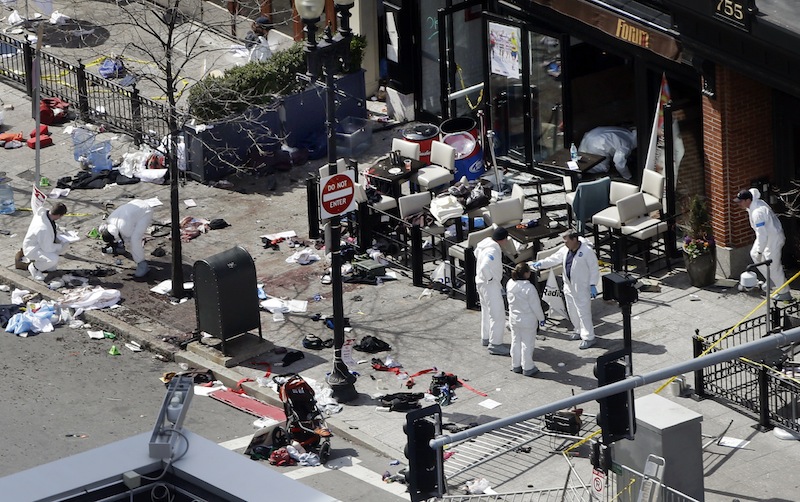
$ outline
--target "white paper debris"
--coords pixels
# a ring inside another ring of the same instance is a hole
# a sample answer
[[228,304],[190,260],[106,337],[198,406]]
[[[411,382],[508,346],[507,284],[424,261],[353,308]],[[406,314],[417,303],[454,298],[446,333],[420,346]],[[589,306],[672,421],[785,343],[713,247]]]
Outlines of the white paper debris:
[[748,445],[750,441],[726,436],[722,436],[718,441],[718,445],[721,446],[733,448],[743,448]]
[[487,399],[477,404],[488,409],[493,409],[501,405],[501,403],[491,399]]

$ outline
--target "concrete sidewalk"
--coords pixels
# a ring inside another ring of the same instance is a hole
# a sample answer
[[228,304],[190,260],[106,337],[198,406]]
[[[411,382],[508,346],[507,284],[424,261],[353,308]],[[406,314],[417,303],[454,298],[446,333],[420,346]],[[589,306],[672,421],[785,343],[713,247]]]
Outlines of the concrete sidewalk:
[[[279,251],[263,248],[260,235],[294,229],[302,241],[308,242],[304,179],[325,162],[320,160],[278,175],[276,190],[267,190],[265,180],[242,175],[229,177],[234,187],[222,190],[190,181],[181,187],[180,200],[193,199],[198,206],[189,208],[181,202],[181,215],[208,219],[223,218],[232,226],[204,234],[182,246],[187,281],[193,263],[238,244],[244,246],[255,260],[258,277],[269,295],[309,301],[307,313],[287,314],[284,322],[275,322],[267,311],[260,315],[267,349],[277,346],[304,351],[305,358],[283,369],[280,355],[268,350],[229,369],[194,351],[181,351],[165,340],[185,338],[197,326],[193,299],[177,305],[149,290],[169,276],[170,244],[166,237],[155,237],[144,246],[154,271],[144,280],[133,279],[134,264],[124,256],[118,266],[113,256],[100,253],[101,244],[86,237],[72,247],[59,270],[85,272],[112,270],[114,275],[93,275],[91,283],[120,290],[123,300],[120,308],[85,314],[91,323],[106,326],[124,339],[130,339],[196,367],[209,367],[229,386],[241,379],[263,377],[268,362],[272,373],[298,372],[308,379],[323,382],[331,367],[332,349],[303,350],[302,338],[311,332],[326,340],[334,333],[312,317],[332,313],[330,287],[319,283],[327,265],[323,260],[304,267],[284,262],[295,250],[281,243]],[[479,312],[465,310],[464,302],[436,292],[428,297],[401,274],[398,280],[375,286],[344,284],[344,305],[357,339],[372,334],[392,345],[391,355],[410,374],[433,367],[456,374],[486,396],[460,388],[455,401],[444,409],[446,421],[459,424],[484,423],[597,387],[591,370],[597,357],[622,346],[622,318],[618,305],[595,299],[593,309],[599,342],[594,348],[580,352],[569,338],[566,322],[549,322],[538,342],[533,356],[542,372],[532,379],[510,372],[510,358],[489,355],[479,342]],[[633,307],[634,369],[640,374],[691,358],[694,329],[707,334],[733,325],[760,303],[760,297],[723,284],[701,290],[690,286],[685,272],[676,270],[661,277],[660,291],[644,293]],[[796,441],[779,441],[770,433],[757,433],[751,428],[757,420],[710,401],[699,402],[666,394],[661,394],[703,415],[703,433],[718,435],[734,420],[726,435],[751,440],[747,448],[736,450],[712,445],[704,454],[706,500],[796,500],[798,487],[794,467],[800,460]],[[337,434],[404,461],[403,414],[376,411],[375,394],[409,390],[393,373],[373,371],[368,361],[373,357],[385,358],[389,353],[369,354],[355,352],[353,357],[362,359],[356,386],[361,396],[329,419]],[[95,190],[73,190],[65,200],[71,215],[59,222],[83,236],[100,223],[107,200],[119,206],[131,198],[159,197],[164,204],[156,210],[155,222],[168,220],[169,186],[142,183]],[[14,215],[0,217],[0,227],[10,235],[0,235],[0,281],[56,299],[59,293],[31,280],[27,271],[15,270],[13,264],[31,215],[20,208]],[[34,151],[26,147],[16,150],[0,150],[0,158],[14,189],[17,208],[27,207],[34,175]],[[41,174],[54,181],[80,171],[72,156],[71,140],[60,127],[52,127],[55,145],[41,150]],[[28,98],[20,91],[0,84],[4,102],[15,110],[5,110],[5,130],[28,132],[33,128]],[[372,148],[358,159],[362,170],[390,150],[391,138],[401,135],[398,129],[375,133]],[[273,390],[246,382],[246,393],[267,401],[278,402]],[[535,470],[498,488],[524,486],[542,475]],[[421,392],[429,387],[430,375],[422,375],[412,390]],[[149,254],[159,246],[168,254],[158,259]],[[492,410],[480,404],[488,398],[500,404]],[[637,397],[653,391],[656,385],[636,390]],[[585,404],[586,413],[597,413],[596,402]]]

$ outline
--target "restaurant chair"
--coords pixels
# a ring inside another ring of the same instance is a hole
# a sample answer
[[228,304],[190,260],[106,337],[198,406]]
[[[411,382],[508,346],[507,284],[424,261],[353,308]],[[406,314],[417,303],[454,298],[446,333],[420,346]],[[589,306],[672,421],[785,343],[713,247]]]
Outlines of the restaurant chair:
[[392,138],[392,151],[399,151],[401,156],[404,157],[416,160],[419,160],[420,154],[420,144],[418,143],[412,142],[397,138]]
[[[415,215],[427,210],[430,205],[432,198],[432,193],[425,191],[399,197],[397,201],[400,218],[405,223],[408,217]],[[435,237],[444,234],[446,229],[440,225],[432,224],[420,227],[423,232],[423,240],[430,237],[431,248],[435,248],[436,244]],[[408,238],[410,230],[410,226],[405,226],[405,232],[400,232],[399,236],[408,248]],[[444,244],[444,239],[442,239],[442,249],[440,249],[441,256],[445,257]]]
[[489,214],[489,223],[493,224],[496,226],[508,227],[521,223],[523,215],[523,204],[521,200],[515,197],[488,204]]
[[[462,263],[461,268],[465,260],[465,253],[468,248],[474,250],[478,243],[487,237],[491,237],[494,231],[494,227],[490,226],[486,228],[469,233],[467,239],[449,247],[448,252],[451,268],[451,278],[452,284],[456,285],[456,259]],[[468,277],[464,280],[470,280]]]
[[662,200],[665,187],[665,176],[651,169],[645,169],[642,174],[642,178],[640,190],[643,194],[646,207],[649,213],[654,211],[663,209]]
[[[644,245],[643,256],[645,267],[645,273],[649,273],[651,252],[654,248],[653,244],[662,236],[666,235],[668,228],[668,222],[649,216],[650,212],[647,208],[644,197],[643,192],[637,192],[618,201],[617,206],[622,223],[620,227],[618,249],[621,259],[622,270],[627,273],[628,251],[628,244],[632,239]],[[666,241],[662,249],[666,252]],[[666,261],[669,267],[669,260]]]
[[[599,251],[601,245],[611,241],[611,232],[616,229],[619,229],[623,221],[620,216],[617,203],[624,198],[639,192],[639,188],[635,185],[623,182],[616,181],[612,181],[610,185],[609,194],[609,207],[606,208],[592,216],[592,228],[594,240],[594,247]],[[601,227],[607,229],[607,238],[601,238]]]
[[[493,227],[512,227],[522,222],[523,214],[523,202],[517,197],[514,197],[489,204],[489,217]],[[517,241],[510,236],[507,245],[502,249],[505,254],[514,264],[530,260],[533,256],[533,251],[534,247],[532,243],[525,244]]]
[[[593,181],[583,182],[578,184],[574,193],[567,194],[572,195],[570,205],[575,222],[575,229],[582,236],[585,232],[587,223],[591,222],[593,216],[609,206],[609,195],[611,180],[607,176]],[[570,219],[570,226],[572,226],[572,216]]]
[[[337,173],[342,173],[346,171],[349,167],[345,158],[340,158],[336,160],[337,168]],[[331,175],[330,171],[330,167],[327,163],[319,168],[319,174],[320,178],[324,178]],[[357,169],[354,170],[357,172]]]
[[455,163],[455,149],[449,145],[438,141],[432,141],[431,148],[430,165],[419,169],[411,178],[411,183],[418,186],[423,190],[432,190],[452,183],[454,179]]

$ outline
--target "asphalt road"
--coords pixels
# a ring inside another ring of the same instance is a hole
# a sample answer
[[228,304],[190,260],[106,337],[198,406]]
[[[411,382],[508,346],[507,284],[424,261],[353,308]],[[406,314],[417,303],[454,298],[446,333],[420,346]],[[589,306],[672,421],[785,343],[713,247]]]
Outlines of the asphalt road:
[[[147,352],[134,353],[117,343],[122,355],[112,356],[107,352],[116,341],[109,339],[95,340],[88,337],[85,330],[60,326],[50,333],[42,333],[25,338],[0,332],[1,369],[5,379],[0,394],[3,410],[0,416],[4,439],[3,454],[0,458],[0,477],[62,458],[153,429],[165,393],[165,385],[158,379],[165,372],[182,370],[175,362],[163,362]],[[300,482],[344,501],[407,500],[396,495],[405,492],[402,485],[384,484],[380,475],[387,470],[394,474],[400,467],[390,465],[391,460],[339,438],[333,438],[331,458],[327,466],[276,468],[263,461],[265,468],[277,469]],[[198,396],[192,402],[184,426],[194,432],[236,451],[243,451],[254,430],[252,416],[212,399]],[[2,292],[0,303],[9,304],[10,294]]]

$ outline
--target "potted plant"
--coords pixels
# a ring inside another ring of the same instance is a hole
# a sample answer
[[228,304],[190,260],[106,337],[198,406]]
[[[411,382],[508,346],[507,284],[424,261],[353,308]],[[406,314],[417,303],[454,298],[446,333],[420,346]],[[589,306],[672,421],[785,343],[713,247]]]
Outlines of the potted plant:
[[692,286],[703,287],[713,284],[715,280],[716,265],[715,242],[712,235],[711,220],[705,198],[699,195],[693,195],[689,201],[686,219],[682,227],[685,233],[683,241],[683,251],[685,266]]

